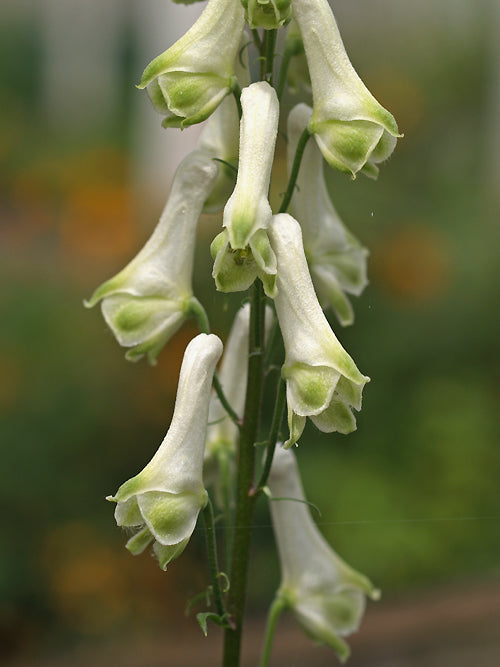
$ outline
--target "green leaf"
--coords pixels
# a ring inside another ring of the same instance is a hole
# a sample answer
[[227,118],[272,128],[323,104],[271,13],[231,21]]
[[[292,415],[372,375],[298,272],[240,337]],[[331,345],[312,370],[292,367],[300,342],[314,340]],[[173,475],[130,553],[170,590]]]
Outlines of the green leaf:
[[196,617],[199,624],[202,630],[204,635],[207,636],[208,632],[207,625],[207,621],[211,621],[220,627],[225,629],[229,629],[232,627],[230,621],[230,617],[228,613],[226,613],[220,616],[214,612],[199,612]]

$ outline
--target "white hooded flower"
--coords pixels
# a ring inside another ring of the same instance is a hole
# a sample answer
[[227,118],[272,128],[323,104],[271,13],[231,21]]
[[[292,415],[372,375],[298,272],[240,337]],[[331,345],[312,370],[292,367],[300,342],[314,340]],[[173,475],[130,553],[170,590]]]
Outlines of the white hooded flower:
[[305,498],[300,479],[297,463],[293,452],[278,448],[275,453],[268,485],[273,498],[278,499],[270,501],[271,516],[279,553],[281,569],[281,584],[277,595],[292,612],[306,633],[316,641],[331,646],[343,662],[349,655],[349,647],[341,638],[357,631],[364,612],[366,596],[376,600],[381,596],[366,577],[353,569],[336,554],[323,537],[314,523],[307,505],[303,502]]
[[361,170],[369,176],[376,177],[379,171],[376,164],[387,159],[394,149],[399,132],[394,117],[376,101],[360,79],[349,60],[328,0],[292,0],[293,15],[301,32],[310,74],[313,97],[313,114],[308,128],[314,134],[323,155],[331,166],[354,175]]
[[245,23],[244,18],[244,11],[241,3],[234,0],[209,0],[208,4],[195,24],[171,47],[152,61],[146,68],[138,88],[146,88],[151,100],[156,110],[165,116],[163,127],[185,127],[205,120],[217,107],[234,86],[235,80],[234,65]]
[[101,300],[104,318],[120,344],[130,349],[125,356],[134,361],[146,354],[150,362],[154,362],[162,347],[179,328],[188,316],[193,299],[191,280],[197,223],[204,203],[216,178],[218,170],[217,164],[209,157],[198,151],[187,156],[179,166],[173,180],[169,197],[159,222],[152,235],[143,248],[129,264],[115,276],[96,289],[86,306],[91,307]]
[[333,332],[322,310],[315,293],[303,248],[300,224],[288,214],[280,214],[273,217],[269,230],[269,236],[278,261],[276,309],[285,347],[285,361],[282,372],[287,388],[288,422],[291,436],[284,446],[289,447],[297,441],[303,430],[308,416],[322,432],[333,432],[348,433],[355,430],[357,424],[350,408],[361,409],[362,388],[369,379],[361,374],[352,359],[343,348]]
[[266,82],[257,82],[242,90],[241,101],[243,113],[240,128],[239,163],[236,186],[224,209],[223,220],[224,231],[212,243],[212,254],[215,258],[213,274],[218,289],[222,291],[240,291],[248,288],[259,275],[269,296],[273,296],[276,271],[276,259],[270,246],[266,231],[272,216],[268,193],[279,119],[279,105],[275,90]]
[[203,484],[202,471],[210,393],[215,366],[222,353],[222,344],[218,336],[201,334],[192,340],[186,348],[181,369],[175,406],[171,424],[166,436],[150,463],[137,475],[121,485],[116,494],[107,498],[117,503],[115,515],[118,526],[137,529],[136,534],[128,540],[127,547],[134,554],[141,553],[152,541],[162,569],[183,551],[194,529],[199,512],[206,504],[208,496]]
[[[305,148],[297,181],[297,188],[292,198],[291,212],[300,223],[302,229],[304,248],[314,286],[322,307],[332,306],[341,324],[345,325],[352,324],[355,315],[346,293],[359,296],[367,284],[366,265],[368,252],[346,228],[340,219],[330,199],[323,174],[323,159],[316,142],[308,142]],[[308,124],[313,110],[305,104],[299,104],[293,108],[288,117],[288,165],[290,173],[300,136]]]

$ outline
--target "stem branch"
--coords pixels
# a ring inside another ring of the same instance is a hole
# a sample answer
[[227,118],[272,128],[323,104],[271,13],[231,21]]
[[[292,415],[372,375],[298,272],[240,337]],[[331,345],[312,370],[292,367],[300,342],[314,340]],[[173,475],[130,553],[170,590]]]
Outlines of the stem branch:
[[309,130],[306,126],[301,136],[298,143],[290,176],[287,188],[280,208],[278,213],[283,213],[287,210],[291,200],[298,175],[301,162],[306,144],[311,135]]
[[219,616],[223,616],[225,612],[219,580],[219,571],[217,551],[214,527],[214,518],[212,505],[209,499],[203,511],[205,526],[206,537],[208,556],[210,580],[211,582],[216,610]]
[[267,667],[269,663],[276,625],[279,617],[281,613],[287,606],[282,597],[276,597],[269,610],[266,628],[265,642],[260,663],[260,667]]

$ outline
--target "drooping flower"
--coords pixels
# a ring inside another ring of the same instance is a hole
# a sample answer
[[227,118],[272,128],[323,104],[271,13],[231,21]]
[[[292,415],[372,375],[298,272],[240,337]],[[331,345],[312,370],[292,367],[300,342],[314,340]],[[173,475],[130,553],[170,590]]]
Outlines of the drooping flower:
[[[305,148],[297,181],[297,188],[292,199],[291,212],[301,225],[305,252],[314,286],[319,300],[324,309],[328,304],[332,306],[341,324],[345,325],[352,324],[354,317],[353,309],[346,293],[359,296],[367,284],[366,267],[368,252],[346,228],[340,219],[330,199],[323,174],[323,158],[316,143],[309,141]],[[310,107],[304,104],[294,106],[288,117],[288,167],[290,173],[300,136],[309,123],[312,111]]]
[[197,22],[177,42],[151,62],[146,68],[138,88],[146,88],[155,109],[164,116],[163,126],[181,128],[201,122],[211,114],[232,89],[235,82],[234,65],[244,27],[244,12],[241,3],[234,0],[210,0]]
[[257,82],[242,90],[241,103],[243,112],[240,128],[239,163],[236,186],[224,209],[223,220],[224,231],[215,238],[211,248],[212,255],[215,259],[213,273],[218,290],[229,292],[247,289],[259,275],[267,294],[273,297],[276,273],[276,259],[268,240],[267,229],[272,216],[268,194],[279,116],[279,105],[275,91],[267,82]]
[[365,86],[349,61],[334,17],[327,0],[292,0],[293,15],[301,32],[310,74],[313,97],[313,114],[308,127],[314,135],[324,157],[331,166],[354,175],[361,170],[368,176],[377,177],[378,171],[377,164],[387,159],[393,152],[399,132],[393,116],[377,102]]
[[348,645],[342,638],[356,631],[360,624],[365,609],[366,595],[374,600],[379,599],[380,593],[365,576],[353,569],[339,557],[326,541],[313,521],[305,500],[294,452],[278,448],[275,453],[268,484],[271,494],[270,511],[281,564],[281,583],[277,596],[293,614],[306,633],[314,640],[328,645],[336,651],[342,661],[346,660],[350,652]]
[[216,178],[218,170],[217,164],[209,157],[197,151],[187,156],[179,166],[173,180],[168,200],[159,222],[152,235],[140,252],[122,271],[99,287],[85,305],[91,307],[101,300],[103,316],[121,345],[130,348],[126,354],[127,359],[134,361],[146,355],[152,364],[164,345],[188,317],[194,300],[191,282],[197,223],[204,203]]
[[152,542],[161,567],[165,570],[168,563],[182,553],[194,529],[199,512],[206,504],[208,496],[203,484],[202,471],[210,393],[215,366],[222,353],[222,344],[218,336],[201,334],[192,340],[186,348],[181,369],[174,412],[169,430],[158,450],[146,467],[137,475],[121,485],[116,494],[107,498],[117,503],[115,517],[118,525],[136,530],[127,543],[127,548],[134,554],[140,553]]
[[268,30],[280,28],[291,20],[291,0],[241,0],[243,6],[245,10],[245,18],[251,28],[263,28]]
[[288,411],[289,439],[284,446],[288,447],[297,442],[304,428],[307,416],[323,432],[337,431],[345,434],[354,431],[357,424],[350,408],[361,409],[362,389],[369,378],[361,374],[352,359],[343,348],[331,328],[322,310],[315,293],[303,248],[300,224],[288,214],[280,214],[273,217],[269,230],[270,241],[277,257],[278,268],[275,303],[277,315],[285,346],[285,362],[282,369],[282,375],[286,382]]

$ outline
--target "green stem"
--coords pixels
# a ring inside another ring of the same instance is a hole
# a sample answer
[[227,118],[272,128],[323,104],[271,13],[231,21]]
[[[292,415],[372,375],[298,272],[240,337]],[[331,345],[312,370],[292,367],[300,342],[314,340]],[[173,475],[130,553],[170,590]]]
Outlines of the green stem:
[[217,551],[214,526],[214,518],[212,505],[209,499],[203,511],[205,526],[206,537],[208,556],[210,580],[211,582],[216,610],[219,616],[223,616],[225,612],[219,580],[219,571]]
[[297,49],[295,45],[290,43],[286,42],[284,51],[281,63],[278,82],[277,91],[278,100],[281,100],[284,90],[287,79],[287,74],[289,65],[292,57],[298,53]]
[[255,46],[259,52],[260,54],[262,47],[262,43],[257,29],[252,29],[251,31],[253,39]]
[[194,296],[189,299],[188,309],[187,314],[194,317],[196,320],[201,333],[210,334],[210,326],[208,317],[206,312],[204,308],[200,302]]
[[288,209],[294,190],[299,171],[300,166],[306,144],[311,135],[309,130],[306,126],[299,140],[295,154],[294,160],[287,188],[280,208],[278,212],[283,214]]
[[280,596],[276,597],[269,610],[266,628],[265,642],[260,663],[260,667],[268,667],[271,654],[272,646],[277,622],[282,611],[286,608],[287,604]]
[[266,38],[267,36],[266,45],[266,79],[269,84],[273,85],[272,81],[273,79],[273,67],[275,52],[275,48],[277,36],[277,29],[266,31]]
[[283,417],[284,408],[286,400],[286,382],[280,377],[278,381],[274,411],[267,447],[266,458],[255,493],[258,494],[266,485],[271,468],[273,458]]
[[241,121],[242,116],[241,95],[241,88],[238,82],[236,80],[233,86],[232,91],[235,99],[238,111],[239,118]]
[[215,371],[213,378],[213,385],[219,399],[224,408],[233,422],[239,429],[241,426],[241,421],[238,415],[232,407],[228,401],[224,393],[217,371]]
[[246,586],[252,523],[255,503],[255,497],[251,492],[254,480],[255,452],[254,444],[257,440],[263,384],[263,344],[264,304],[262,283],[257,279],[253,285],[250,315],[248,374],[244,418],[240,434],[237,471],[236,503],[234,529],[232,546],[231,585],[228,595],[228,608],[234,627],[225,630],[223,667],[238,667],[240,659],[243,619],[246,595]]
[[224,511],[225,535],[225,560],[224,567],[230,579],[231,551],[232,542],[233,508],[233,495],[231,481],[231,474],[230,457],[225,451],[219,455],[218,460],[220,474],[221,492]]

